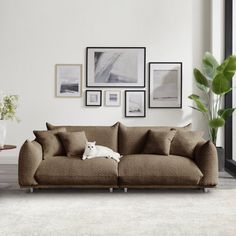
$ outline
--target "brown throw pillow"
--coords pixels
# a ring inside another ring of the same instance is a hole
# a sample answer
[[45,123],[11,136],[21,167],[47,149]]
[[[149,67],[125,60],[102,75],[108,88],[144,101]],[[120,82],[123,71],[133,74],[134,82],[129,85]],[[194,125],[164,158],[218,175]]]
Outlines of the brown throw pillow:
[[169,131],[157,131],[149,130],[148,133],[145,145],[143,150],[142,153],[147,154],[154,154],[165,155],[169,155],[170,150],[171,142],[174,137],[176,132],[175,130]]
[[58,134],[62,142],[67,154],[67,156],[71,157],[72,156],[82,156],[85,149],[85,147],[87,140],[85,133],[86,132],[62,132]]
[[194,157],[194,150],[196,146],[199,142],[203,140],[202,135],[203,137],[204,132],[202,131],[182,131],[178,130],[171,144],[170,150],[170,154],[182,156],[191,158],[192,160]]
[[40,143],[42,147],[43,151],[43,158],[46,159],[51,158],[49,157],[60,155],[64,155],[65,153],[64,147],[63,146],[57,134],[60,132],[64,132],[67,130],[64,128],[60,128],[50,131],[33,131],[33,132],[36,137],[36,141]]

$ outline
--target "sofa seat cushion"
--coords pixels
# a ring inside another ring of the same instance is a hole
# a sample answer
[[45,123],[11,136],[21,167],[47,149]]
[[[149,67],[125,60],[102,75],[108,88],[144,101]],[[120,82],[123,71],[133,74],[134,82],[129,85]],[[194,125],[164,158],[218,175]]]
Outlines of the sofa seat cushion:
[[117,162],[113,160],[102,157],[87,160],[83,160],[79,158],[68,157],[64,156],[58,156],[42,161],[37,170],[35,176],[35,178],[39,184],[44,185],[105,185],[103,186],[112,185],[117,185],[117,181],[118,171]]
[[167,156],[161,155],[136,154],[134,155],[127,155],[122,158],[119,164],[118,172],[119,176],[119,186],[138,186],[142,185],[146,186],[165,185],[177,185],[181,186],[190,185],[197,185],[203,176],[202,172],[200,170],[194,162],[188,158],[177,156],[171,155]]

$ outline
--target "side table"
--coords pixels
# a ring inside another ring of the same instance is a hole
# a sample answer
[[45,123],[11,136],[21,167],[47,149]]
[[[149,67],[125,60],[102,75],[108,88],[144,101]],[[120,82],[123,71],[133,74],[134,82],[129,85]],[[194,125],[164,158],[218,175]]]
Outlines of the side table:
[[[17,147],[14,145],[4,145],[4,147],[2,148],[0,148],[0,152],[4,151],[5,150],[9,150],[14,149]],[[8,187],[10,185],[6,183],[1,183],[0,181],[0,188]],[[0,174],[1,176],[1,171]]]

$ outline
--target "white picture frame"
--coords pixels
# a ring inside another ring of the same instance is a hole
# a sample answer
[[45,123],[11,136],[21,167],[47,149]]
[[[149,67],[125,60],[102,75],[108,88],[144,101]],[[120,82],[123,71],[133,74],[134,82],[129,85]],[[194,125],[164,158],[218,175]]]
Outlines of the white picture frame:
[[149,62],[149,92],[148,96],[149,104],[149,108],[182,108],[182,62]]
[[107,90],[107,92],[106,90],[104,94],[105,98],[104,101],[104,105],[110,107],[119,107],[121,104],[121,91],[117,90]]
[[80,64],[56,64],[55,67],[55,96],[61,98],[78,98],[82,96],[82,65]]
[[145,87],[145,83],[146,51],[146,47],[86,47],[86,87]]

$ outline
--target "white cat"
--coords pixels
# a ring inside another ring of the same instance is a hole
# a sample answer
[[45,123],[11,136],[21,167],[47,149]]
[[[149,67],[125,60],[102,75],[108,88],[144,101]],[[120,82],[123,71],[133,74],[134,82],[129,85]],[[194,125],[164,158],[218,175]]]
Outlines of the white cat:
[[106,157],[110,159],[114,159],[115,161],[119,162],[121,157],[122,157],[119,153],[115,152],[111,149],[107,147],[98,145],[96,145],[96,142],[86,142],[85,150],[83,155],[82,160],[95,158],[96,157]]

